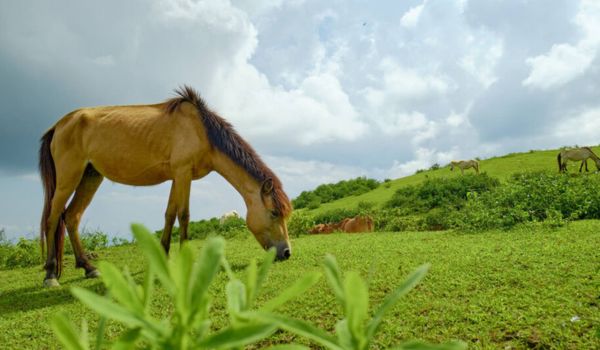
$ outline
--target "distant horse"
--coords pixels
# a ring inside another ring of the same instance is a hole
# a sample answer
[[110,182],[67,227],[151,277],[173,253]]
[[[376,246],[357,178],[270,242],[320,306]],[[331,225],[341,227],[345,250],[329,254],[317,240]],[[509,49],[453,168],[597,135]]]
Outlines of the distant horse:
[[340,227],[341,231],[349,233],[368,232],[373,232],[374,228],[374,224],[372,218],[368,216],[355,216],[357,217],[344,219],[340,223]]
[[42,136],[39,154],[40,171],[45,194],[44,208],[41,220],[41,244],[47,246],[45,286],[56,286],[61,273],[65,227],[68,231],[76,259],[76,267],[84,268],[86,277],[98,277],[97,269],[88,261],[79,237],[78,228],[83,213],[104,178],[120,183],[137,186],[155,185],[170,180],[172,181],[161,242],[165,251],[169,251],[172,228],[176,217],[180,224],[180,243],[186,241],[189,218],[189,201],[191,182],[215,171],[225,178],[242,196],[247,206],[247,226],[264,249],[275,247],[277,259],[287,259],[291,254],[286,222],[293,209],[279,179],[266,165],[254,150],[233,128],[227,121],[211,110],[192,88],[185,86],[176,91],[177,96],[159,104],[84,108],[68,113]]
[[464,170],[466,169],[473,168],[478,175],[479,173],[479,162],[476,160],[462,160],[458,161],[451,161],[450,164],[451,168],[450,169],[452,172],[454,169],[454,167],[458,167],[461,171],[461,174],[465,175],[464,174]]
[[570,149],[566,150],[562,150],[558,153],[557,158],[559,168],[559,172],[567,172],[567,161],[581,161],[579,172],[582,172],[583,165],[585,164],[586,171],[588,171],[587,162],[588,159],[592,159],[595,163],[598,171],[600,171],[600,158],[593,152],[591,148],[587,147],[582,147],[578,148]]
[[241,217],[237,211],[235,210],[233,210],[226,213],[225,213],[220,217],[219,222],[221,225],[225,223],[228,219],[235,218],[239,218]]

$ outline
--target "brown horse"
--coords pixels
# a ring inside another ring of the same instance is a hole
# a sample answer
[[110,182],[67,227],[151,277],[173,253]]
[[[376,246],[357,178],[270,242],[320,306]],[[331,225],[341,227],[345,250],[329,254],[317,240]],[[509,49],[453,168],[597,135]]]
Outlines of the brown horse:
[[357,217],[344,219],[340,224],[340,229],[344,232],[350,233],[367,232],[373,232],[374,228],[374,224],[372,218],[368,216],[355,216]]
[[581,161],[579,172],[581,172],[584,165],[587,172],[588,170],[587,163],[587,159],[592,159],[595,163],[597,168],[600,172],[600,158],[593,152],[591,148],[587,147],[582,147],[578,148],[570,149],[566,150],[562,150],[558,153],[557,158],[559,168],[559,172],[567,172],[567,161]]
[[45,200],[41,223],[42,250],[47,245],[45,286],[57,286],[61,272],[65,226],[76,256],[76,267],[84,268],[86,277],[97,277],[98,271],[89,262],[79,239],[78,228],[83,213],[104,178],[120,183],[137,186],[155,185],[168,180],[172,181],[161,242],[166,252],[169,251],[172,228],[176,217],[180,224],[180,243],[186,241],[189,218],[189,201],[191,181],[203,177],[214,170],[226,179],[242,196],[247,207],[247,226],[264,249],[275,247],[277,259],[287,259],[291,254],[286,222],[293,209],[279,179],[266,165],[248,143],[242,139],[229,123],[210,109],[192,88],[185,86],[176,91],[177,96],[163,103],[150,105],[119,106],[83,108],[67,114],[45,133],[41,140],[39,156],[40,169],[45,195]]

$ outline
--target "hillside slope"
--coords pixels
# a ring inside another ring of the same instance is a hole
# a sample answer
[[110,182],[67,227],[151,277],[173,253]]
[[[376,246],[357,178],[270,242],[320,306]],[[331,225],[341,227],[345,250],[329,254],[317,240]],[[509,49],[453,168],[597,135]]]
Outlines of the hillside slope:
[[[527,171],[544,171],[557,172],[558,168],[557,159],[558,149],[553,150],[533,151],[522,153],[513,153],[480,161],[480,171],[504,181],[509,178],[512,174]],[[399,178],[383,184],[371,191],[360,195],[343,198],[333,202],[321,204],[320,208],[305,211],[312,214],[318,214],[329,210],[345,208],[349,209],[354,208],[361,202],[373,203],[377,207],[382,205],[391,198],[397,189],[405,186],[418,184],[429,178],[435,178],[460,176],[460,170],[451,171],[448,166],[435,170],[428,170],[407,177]],[[570,172],[578,171],[579,165],[570,162],[568,166]],[[595,172],[596,168],[592,161],[588,161],[588,169]],[[600,154],[600,146],[592,148],[596,154]],[[470,173],[474,171],[470,169],[465,172]]]

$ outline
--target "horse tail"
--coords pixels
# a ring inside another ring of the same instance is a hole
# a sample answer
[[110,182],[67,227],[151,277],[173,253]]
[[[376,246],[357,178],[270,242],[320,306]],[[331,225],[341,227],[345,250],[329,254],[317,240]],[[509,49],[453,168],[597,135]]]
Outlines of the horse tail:
[[557,156],[558,166],[559,168],[559,172],[562,172],[563,168],[562,170],[561,153],[559,152]]
[[[40,240],[42,257],[45,257],[45,243],[48,229],[47,224],[51,209],[51,205],[56,189],[56,171],[54,162],[50,148],[54,133],[54,127],[43,135],[40,141],[41,143],[39,151],[39,169],[44,192],[44,204],[40,226]],[[57,261],[57,277],[60,277],[62,266],[65,229],[64,217],[61,215],[57,226],[54,238],[55,242],[54,246],[55,250],[55,254]]]

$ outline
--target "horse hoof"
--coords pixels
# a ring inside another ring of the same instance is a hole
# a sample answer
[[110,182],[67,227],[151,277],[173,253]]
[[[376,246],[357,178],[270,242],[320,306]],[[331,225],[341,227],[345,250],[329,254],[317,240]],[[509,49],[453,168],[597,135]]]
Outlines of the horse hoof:
[[57,279],[55,278],[51,278],[49,279],[45,279],[43,283],[43,286],[47,288],[50,288],[59,287],[60,285]]
[[85,277],[88,278],[96,278],[100,277],[101,274],[100,273],[97,269],[95,269],[88,272],[86,272]]

